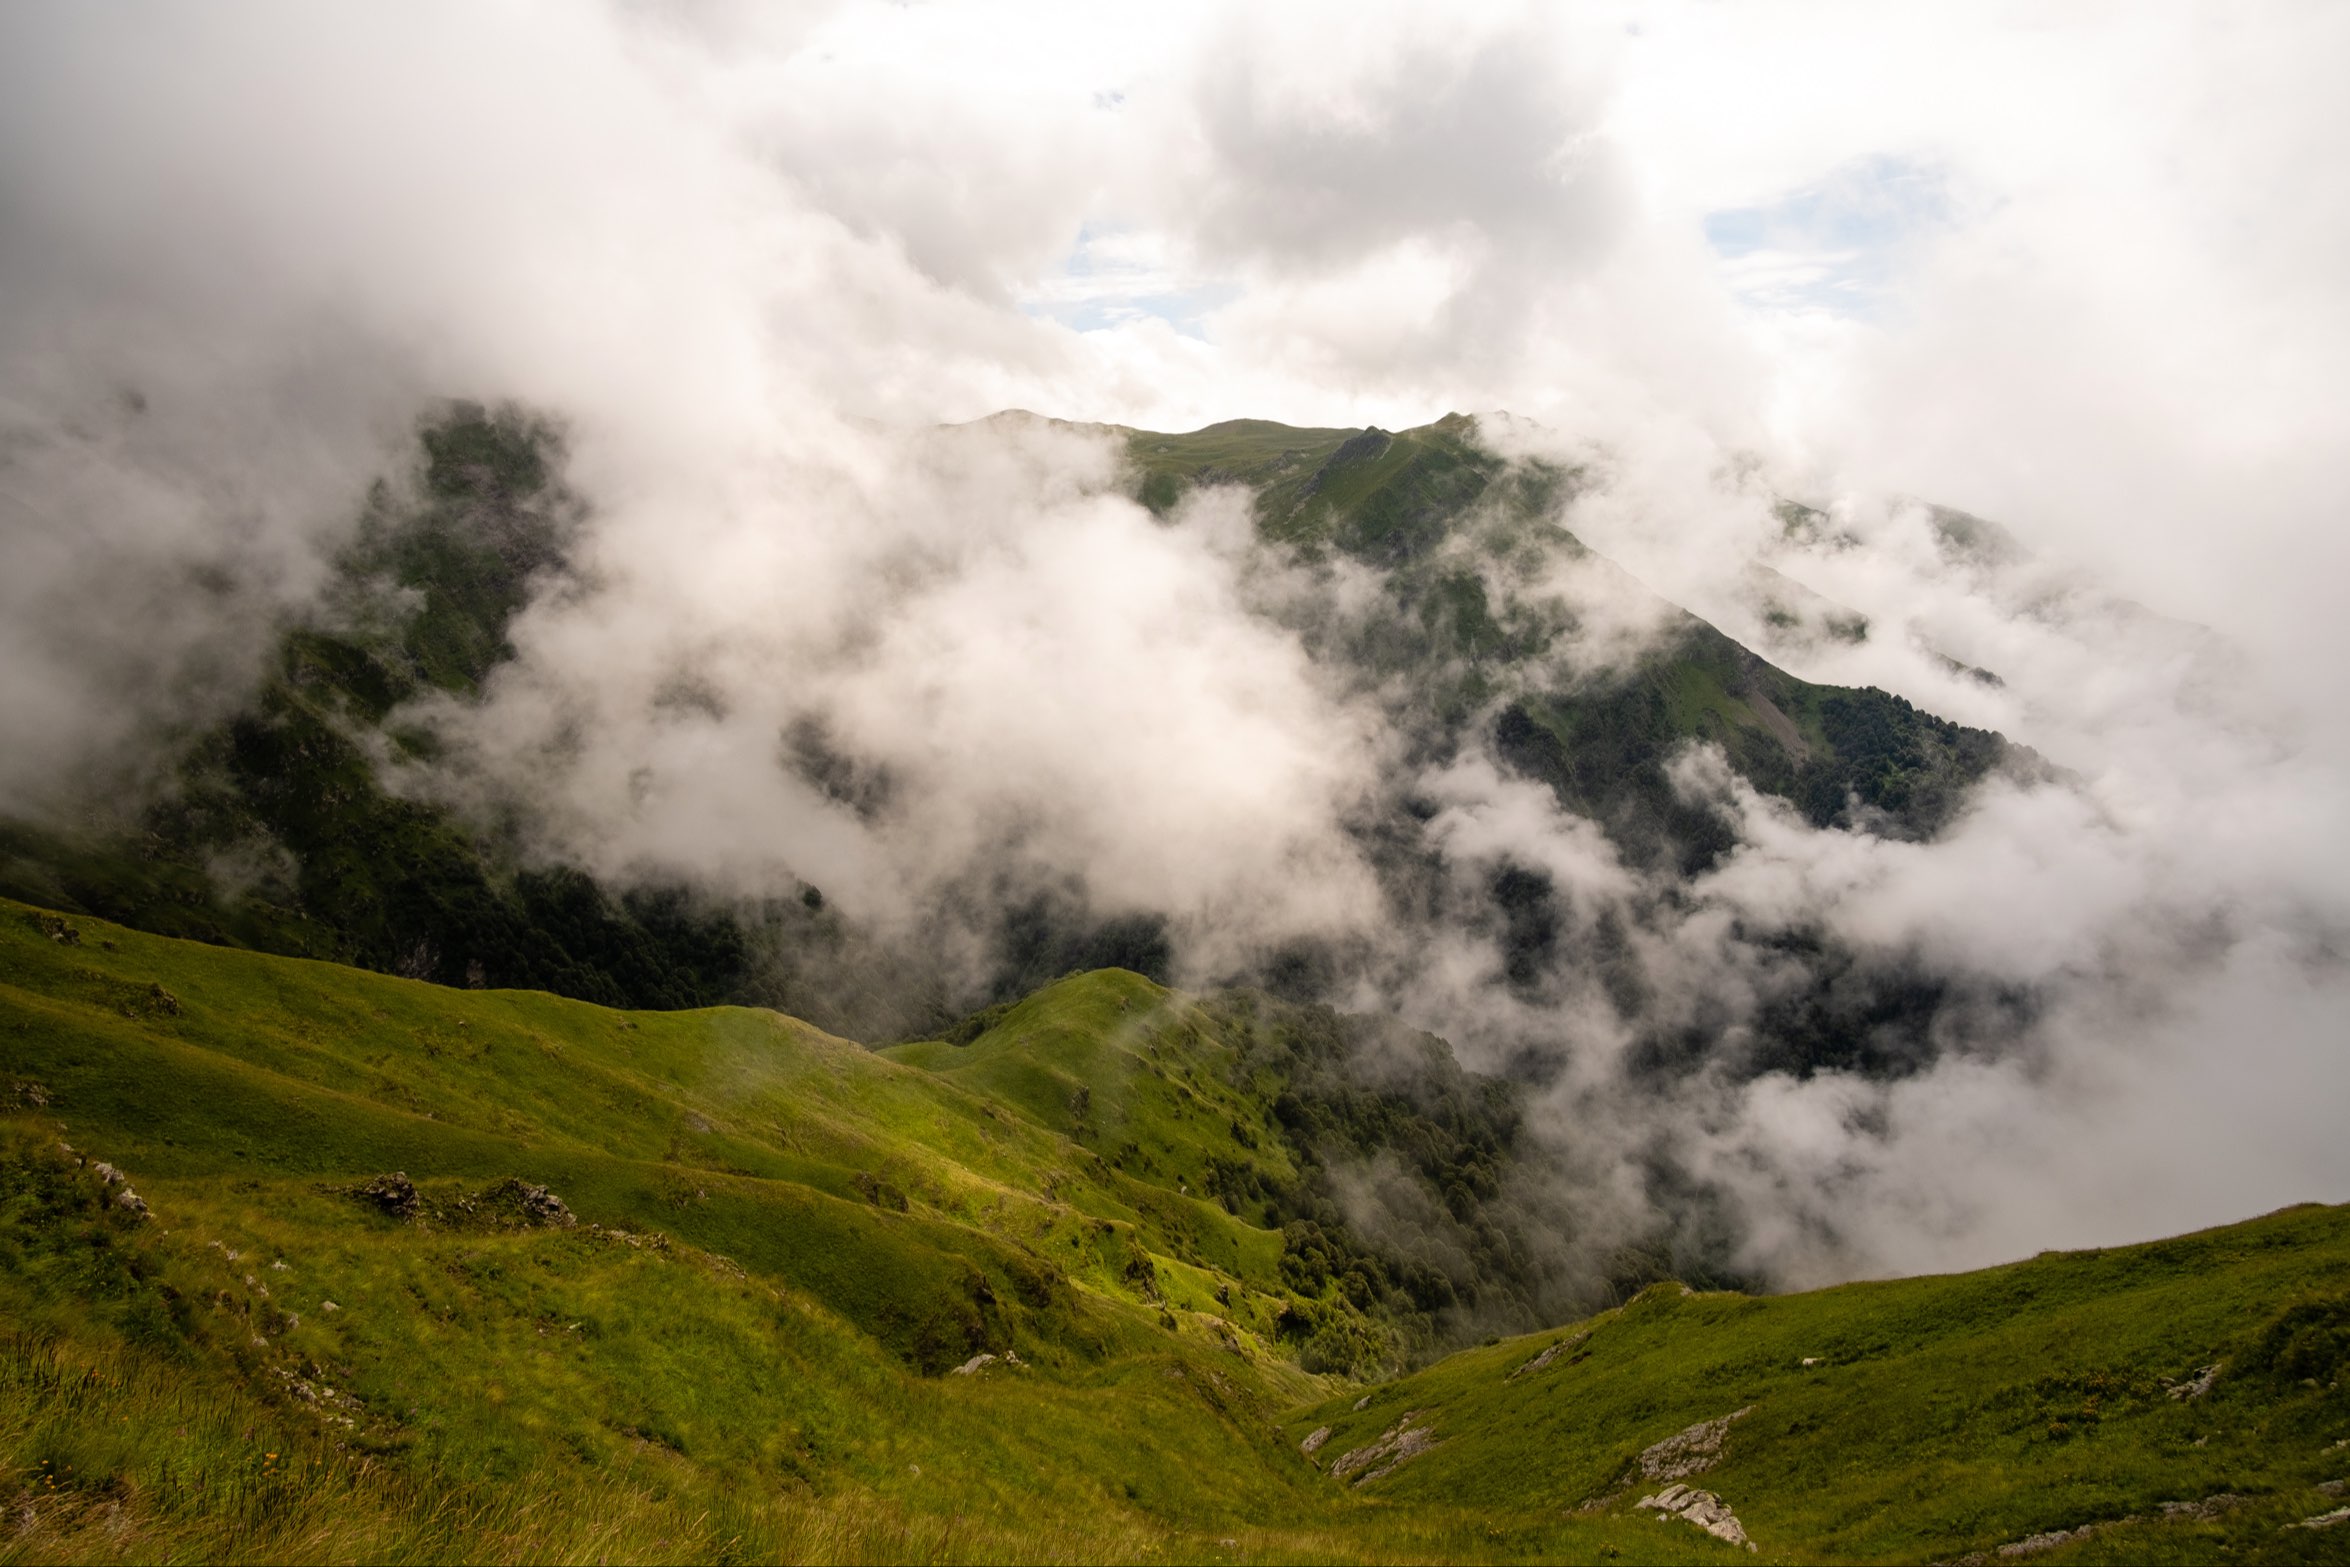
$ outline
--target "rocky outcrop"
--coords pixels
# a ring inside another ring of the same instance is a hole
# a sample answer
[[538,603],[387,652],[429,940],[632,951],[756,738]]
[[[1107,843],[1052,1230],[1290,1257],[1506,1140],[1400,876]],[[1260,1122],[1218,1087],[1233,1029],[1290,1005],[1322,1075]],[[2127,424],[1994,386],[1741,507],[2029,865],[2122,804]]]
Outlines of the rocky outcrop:
[[577,1219],[562,1200],[546,1187],[510,1177],[487,1189],[478,1200],[482,1205],[509,1208],[527,1224],[568,1228],[577,1225]]
[[2221,1364],[2215,1363],[2197,1369],[2184,1378],[2166,1384],[2166,1394],[2171,1400],[2187,1401],[2200,1398],[2210,1391],[2221,1371]]
[[1332,1427],[1325,1426],[1316,1429],[1303,1439],[1300,1445],[1301,1453],[1310,1456],[1323,1446],[1332,1434]]
[[419,1197],[415,1185],[402,1171],[378,1176],[348,1190],[351,1196],[372,1205],[387,1216],[403,1220],[413,1218],[419,1208]]
[[1752,1405],[1724,1416],[1694,1425],[1644,1450],[1636,1460],[1642,1476],[1649,1480],[1680,1480],[1703,1472],[1719,1462],[1725,1437],[1731,1425],[1752,1412]]
[[1334,1478],[1351,1481],[1357,1487],[1392,1473],[1403,1464],[1438,1445],[1439,1440],[1431,1426],[1414,1424],[1424,1416],[1421,1410],[1406,1413],[1375,1442],[1348,1452],[1333,1462],[1329,1471]]
[[1677,1517],[1716,1538],[1752,1551],[1758,1550],[1730,1508],[1715,1493],[1675,1483],[1659,1493],[1641,1498],[1635,1509],[1656,1510],[1660,1522],[1670,1517]]
[[[1977,1552],[1955,1559],[1950,1567],[1988,1567],[1996,1562],[2030,1557],[2087,1539],[2104,1532],[2146,1522],[2144,1515],[2132,1514],[2095,1521],[2064,1529],[2043,1531],[1996,1547],[1992,1552]],[[2215,1517],[2245,1504],[2250,1499],[2239,1494],[2222,1492],[2194,1501],[2170,1501],[2159,1504],[2161,1519],[2166,1522],[2191,1522]]]
[[1579,1333],[1554,1343],[1513,1370],[1505,1380],[1512,1380],[1541,1371],[1556,1361],[1558,1357],[1570,1351],[1579,1345],[1588,1337],[1588,1333]]
[[388,1217],[405,1222],[415,1220],[454,1227],[511,1226],[574,1228],[579,1222],[566,1203],[546,1186],[508,1176],[475,1193],[428,1199],[404,1172],[393,1172],[348,1188],[324,1188],[367,1204]]
[[112,1191],[114,1203],[139,1220],[149,1216],[149,1206],[129,1184],[126,1176],[109,1162],[99,1161],[91,1165],[92,1172],[97,1174],[104,1185]]

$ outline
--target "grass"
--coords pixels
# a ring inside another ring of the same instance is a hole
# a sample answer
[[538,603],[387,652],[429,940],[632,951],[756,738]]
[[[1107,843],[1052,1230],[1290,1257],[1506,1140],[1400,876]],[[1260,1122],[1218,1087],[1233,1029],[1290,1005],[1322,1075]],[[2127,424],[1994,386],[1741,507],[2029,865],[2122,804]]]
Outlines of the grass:
[[[2331,1507],[2315,1484],[2350,1471],[2339,1369],[2350,1329],[2350,1211],[2314,1207],[2167,1243],[1770,1300],[1659,1287],[1585,1324],[1465,1352],[1376,1387],[1302,1372],[1276,1328],[1285,1311],[1336,1309],[1282,1278],[1282,1234],[1199,1194],[1212,1162],[1295,1175],[1259,1076],[1215,1011],[1116,970],[1068,979],[986,1019],[968,1040],[870,1052],[769,1012],[624,1013],[535,993],[452,990],[318,963],[201,946],[7,904],[0,933],[0,1560],[1726,1560],[1746,1554],[1635,1509],[1616,1481],[1644,1445],[1749,1404],[1710,1476],[1771,1560],[1928,1560],[2229,1491],[2251,1500],[2211,1519],[2123,1524],[2065,1547],[2079,1559],[2341,1560],[2343,1537],[2279,1527]],[[1419,1410],[1443,1440],[1384,1479],[1346,1487],[1298,1450],[1307,1431],[1332,1426],[1322,1463],[1377,1436]],[[395,1169],[416,1183],[416,1213],[392,1214],[353,1189]],[[549,1185],[579,1222],[536,1222],[510,1181]],[[2227,1368],[2204,1399],[2173,1401],[2162,1384],[2215,1361]],[[95,1161],[118,1167],[152,1212],[131,1215]],[[1509,1373],[1574,1334],[1587,1335],[1537,1373]],[[951,1369],[980,1351],[1018,1354],[962,1376]]]
[[[1292,1414],[1284,1423],[1294,1438],[1328,1425],[1327,1457],[1366,1444],[1414,1409],[1441,1439],[1433,1450],[1366,1488],[1398,1501],[1620,1513],[1662,1485],[1633,1474],[1641,1450],[1699,1422],[1750,1409],[1731,1429],[1720,1464],[1698,1482],[1727,1499],[1766,1556],[1862,1561],[1941,1559],[2083,1525],[2162,1518],[2162,1505],[2232,1494],[2245,1504],[2207,1521],[2140,1524],[2070,1548],[2079,1559],[2204,1559],[2220,1545],[2240,1560],[2339,1559],[2350,1543],[2278,1528],[2337,1505],[2314,1487],[2350,1472],[2350,1408],[2338,1335],[2294,1377],[2263,1362],[2287,1315],[2350,1319],[2350,1209],[2309,1205],[2236,1226],[2149,1245],[2043,1257],[1974,1274],[1855,1285],[1774,1299],[1655,1286],[1622,1308],[1568,1328],[1471,1351],[1376,1390],[1361,1411],[1343,1397]],[[2169,1395],[2210,1364],[2223,1372],[2202,1398]],[[1565,1346],[1549,1364],[1520,1372],[1552,1346]]]

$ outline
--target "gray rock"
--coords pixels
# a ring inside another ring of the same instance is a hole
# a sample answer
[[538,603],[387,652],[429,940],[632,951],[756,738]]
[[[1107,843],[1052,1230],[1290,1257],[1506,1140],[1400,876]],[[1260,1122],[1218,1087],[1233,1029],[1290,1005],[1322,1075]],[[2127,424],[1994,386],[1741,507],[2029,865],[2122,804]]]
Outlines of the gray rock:
[[2182,1401],[2198,1399],[2209,1392],[2221,1371],[2221,1364],[2215,1363],[2199,1368],[2187,1377],[2174,1382],[2166,1382],[2166,1391],[2169,1398]]
[[1660,1522],[1669,1517],[1678,1517],[1720,1540],[1754,1551],[1758,1549],[1728,1505],[1715,1493],[1675,1483],[1659,1493],[1643,1498],[1635,1504],[1636,1509],[1656,1510]]
[[414,1217],[419,1207],[419,1196],[413,1183],[402,1171],[386,1175],[380,1175],[350,1190],[352,1196],[372,1204],[388,1216],[404,1220]]
[[1731,1425],[1752,1412],[1754,1406],[1748,1406],[1730,1414],[1696,1424],[1644,1450],[1637,1461],[1641,1474],[1648,1480],[1679,1480],[1705,1471],[1719,1462],[1725,1437]]
[[1351,1477],[1354,1485],[1359,1486],[1390,1474],[1404,1463],[1440,1444],[1432,1427],[1414,1425],[1424,1412],[1409,1411],[1375,1442],[1345,1453],[1331,1465],[1330,1475],[1341,1480]]
[[2194,1501],[2172,1501],[2159,1504],[2164,1520],[2186,1521],[2213,1517],[2245,1504],[2249,1498],[2233,1493],[2222,1492]]
[[1511,1380],[1540,1371],[1550,1365],[1561,1355],[1581,1344],[1589,1335],[1585,1333],[1579,1333],[1554,1343],[1513,1370],[1506,1380]]

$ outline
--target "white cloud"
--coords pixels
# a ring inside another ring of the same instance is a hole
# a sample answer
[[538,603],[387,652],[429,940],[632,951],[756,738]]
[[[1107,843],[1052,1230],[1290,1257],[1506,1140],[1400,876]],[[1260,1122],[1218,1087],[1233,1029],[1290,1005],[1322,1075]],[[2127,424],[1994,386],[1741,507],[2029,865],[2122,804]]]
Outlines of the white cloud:
[[[1346,929],[1393,960],[1385,996],[1475,1048],[1563,1041],[1559,1116],[1619,1157],[1584,1174],[1629,1202],[1638,1140],[1671,1135],[1743,1198],[1758,1257],[1799,1275],[2137,1233],[2291,1195],[2341,1196],[2349,1171],[2313,1107],[2340,1103],[2342,982],[2324,960],[2350,877],[2338,453],[2350,447],[2350,193],[2325,177],[2350,115],[2331,75],[2350,44],[2342,7],[1630,5],[1562,18],[1534,7],[972,11],[894,6],[612,8],[515,2],[469,9],[188,6],[121,20],[83,6],[13,6],[0,26],[0,796],[53,804],[94,766],[133,767],[154,730],[232,702],[428,395],[516,397],[559,411],[571,427],[595,590],[534,606],[490,708],[458,726],[478,777],[536,789],[548,842],[613,869],[664,863],[740,887],[804,876],[886,922],[991,862],[1174,917],[1207,972],[1239,942]],[[1809,922],[1865,949],[2040,993],[2042,1010],[2008,1056],[1961,1052],[1894,1084],[1701,1074],[1660,1107],[1621,1070],[1639,1023],[1597,983],[1497,989],[1490,932],[1374,932],[1344,817],[1392,757],[1258,605],[1281,599],[1228,496],[1167,529],[1106,494],[1110,454],[1050,428],[909,434],[1010,406],[1167,428],[1243,415],[1402,427],[1453,409],[1526,415],[1505,439],[1588,464],[1571,525],[1615,560],[1533,585],[1579,603],[1594,665],[1657,633],[1653,590],[1759,638],[1743,575],[1755,557],[1871,621],[1869,638],[1786,650],[1801,674],[1886,687],[2039,746],[2075,783],[1988,791],[1945,841],[1920,847],[1810,831],[1714,779],[1744,845],[1680,908],[1616,864],[1588,826],[1469,756],[1425,778],[1458,887],[1505,862],[1547,870],[1593,939],[1612,910],[1668,1013],[1732,1038],[1786,981],[1786,960],[1740,931]],[[804,720],[889,784],[863,815],[776,763]],[[2031,559],[1954,563],[1905,492],[2009,522]],[[1786,542],[1770,504],[1787,493],[1828,505],[1853,550]]]

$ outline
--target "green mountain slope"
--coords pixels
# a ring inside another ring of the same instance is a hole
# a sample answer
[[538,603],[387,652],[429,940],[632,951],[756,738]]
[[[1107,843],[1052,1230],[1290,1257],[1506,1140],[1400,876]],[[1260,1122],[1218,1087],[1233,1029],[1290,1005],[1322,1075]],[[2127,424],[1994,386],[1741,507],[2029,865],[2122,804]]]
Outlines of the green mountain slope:
[[0,820],[0,891],[178,936],[340,960],[452,984],[528,986],[613,1004],[679,1008],[732,998],[745,987],[750,956],[738,921],[676,892],[608,893],[575,869],[521,865],[496,842],[446,810],[385,788],[382,761],[429,746],[422,732],[384,729],[403,703],[430,694],[469,698],[511,653],[506,627],[534,590],[561,570],[580,506],[561,484],[562,443],[553,428],[520,412],[456,405],[420,431],[417,473],[398,487],[379,482],[338,565],[334,590],[312,621],[285,629],[268,675],[245,709],[225,723],[179,737],[177,788],[128,824],[98,812],[76,830]]
[[[97,805],[75,826],[0,820],[0,894],[196,939],[343,961],[450,984],[540,988],[609,1005],[679,1007],[739,1000],[781,1005],[871,1038],[923,1031],[977,1000],[1012,996],[1071,968],[1123,963],[1166,972],[1165,933],[1147,919],[1106,920],[1043,905],[1003,910],[993,937],[999,974],[983,994],[956,998],[919,961],[864,945],[809,887],[752,907],[714,907],[684,889],[615,891],[570,868],[525,862],[496,829],[384,784],[387,761],[430,759],[432,737],[400,716],[416,698],[471,701],[511,653],[507,625],[533,592],[561,577],[584,507],[564,486],[561,434],[523,411],[456,404],[421,428],[413,472],[373,489],[324,605],[282,634],[267,680],[233,720],[176,737],[176,788],[128,821]],[[1344,559],[1377,574],[1384,591],[1368,617],[1348,622],[1303,605],[1297,625],[1317,658],[1381,697],[1414,765],[1481,742],[1603,823],[1636,858],[1699,866],[1723,846],[1721,825],[1675,799],[1662,765],[1687,740],[1714,740],[1757,785],[1792,799],[1815,821],[1860,820],[1876,830],[1926,836],[1946,820],[1968,784],[2016,755],[1996,736],[1942,722],[1881,691],[1823,688],[1794,679],[1697,620],[1659,606],[1673,631],[1633,667],[1581,672],[1561,656],[1578,627],[1541,589],[1548,563],[1589,555],[1556,519],[1580,478],[1570,470],[1504,463],[1475,443],[1473,421],[1456,415],[1413,431],[1319,430],[1240,420],[1181,435],[1123,430],[1137,496],[1163,513],[1203,483],[1250,486],[1263,536],[1302,561]],[[826,768],[852,764],[795,735],[795,761],[821,783]]]
[[[2034,1555],[2000,1548],[2070,1530],[2083,1533],[2048,1550],[2047,1561],[2345,1560],[2350,1538],[2280,1528],[2341,1506],[2350,1459],[2350,1209],[2306,1205],[2246,1223],[2149,1245],[2061,1254],[1971,1274],[1854,1285],[1768,1300],[1658,1284],[1621,1308],[1560,1330],[1463,1353],[1357,1400],[1342,1397],[1286,1418],[1292,1436],[1308,1439],[1337,1483],[1404,1504],[1416,1499],[1593,1517],[1655,1517],[1671,1535],[1699,1532],[1640,1504],[1676,1481],[1714,1493],[1768,1560],[1913,1560]],[[1420,1434],[1419,1451],[1382,1475],[1351,1458],[1400,1428]]]
[[[1338,638],[1310,618],[1302,628],[1325,643],[1323,654],[1397,684],[1396,723],[1439,754],[1466,743],[1470,724],[1489,724],[1497,750],[1516,766],[1552,785],[1565,805],[1601,820],[1631,850],[1701,863],[1721,846],[1719,827],[1674,802],[1661,766],[1685,742],[1714,741],[1756,786],[1791,800],[1816,824],[1858,819],[1876,830],[1928,837],[1950,818],[1966,788],[1999,764],[2037,765],[1996,735],[1941,720],[1882,690],[1823,687],[1796,678],[1622,577],[1619,592],[1649,601],[1655,644],[1626,666],[1593,670],[1558,656],[1578,627],[1550,596],[1549,569],[1558,560],[1586,561],[1591,554],[1557,519],[1583,479],[1574,469],[1503,462],[1476,444],[1473,419],[1457,414],[1406,432],[1298,429],[1262,421],[1234,421],[1187,434],[1123,431],[1141,499],[1163,512],[1200,484],[1248,485],[1262,535],[1306,552],[1335,551],[1380,573],[1389,597],[1386,613]],[[1803,613],[1838,637],[1865,639],[1866,623],[1806,604]],[[1797,630],[1810,621],[1779,609]]]
[[[1343,1020],[1250,997],[1198,1002],[1115,970],[1067,980],[939,1040],[875,1054],[773,1013],[733,1008],[632,1015],[537,993],[472,991],[191,943],[11,905],[0,916],[0,1464],[8,1559],[844,1559],[1743,1559],[1680,1519],[1657,1524],[1614,1479],[1660,1438],[1750,1405],[1699,1482],[1726,1501],[1769,1559],[1924,1560],[2137,1513],[2065,1551],[2339,1560],[2345,1534],[2278,1528],[2338,1504],[2315,1486],[2349,1473],[2350,1210],[2308,1208],[2182,1241],[1767,1301],[1657,1287],[1585,1324],[1468,1352],[1373,1387],[1329,1373],[1409,1334],[1417,1278],[1317,1205],[1326,1162],[1370,1148],[1456,1173],[1462,1233],[1507,1219],[1470,1189],[1509,1142],[1508,1094],[1430,1058],[1382,1086],[1319,1092]],[[2188,1519],[2159,1509],[2223,1492],[2249,1499]],[[1435,1444],[1357,1486],[1416,1430]],[[1336,1468],[1414,1415],[1380,1461]],[[2200,1397],[2167,1394],[2216,1364]]]

